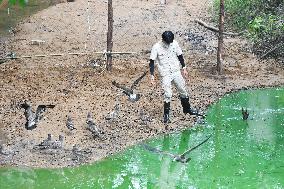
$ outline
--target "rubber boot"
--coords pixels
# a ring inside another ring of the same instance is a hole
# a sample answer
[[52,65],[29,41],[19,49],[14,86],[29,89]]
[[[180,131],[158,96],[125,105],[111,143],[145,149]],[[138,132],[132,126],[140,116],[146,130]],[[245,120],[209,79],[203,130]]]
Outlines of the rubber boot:
[[197,111],[192,109],[189,102],[189,98],[188,97],[184,98],[180,97],[181,102],[183,109],[183,113],[185,114],[189,113],[191,115],[199,115]]
[[164,102],[164,111],[163,122],[166,123],[166,124],[170,122],[169,117],[170,106],[170,102]]

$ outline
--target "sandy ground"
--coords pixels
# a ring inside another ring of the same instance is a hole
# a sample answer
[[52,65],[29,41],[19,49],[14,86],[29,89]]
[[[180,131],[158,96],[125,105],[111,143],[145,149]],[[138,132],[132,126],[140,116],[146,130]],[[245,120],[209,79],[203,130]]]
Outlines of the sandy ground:
[[[167,5],[160,5],[158,1],[127,0],[113,2],[114,10],[114,51],[127,52],[138,52],[131,55],[115,55],[112,72],[105,71],[105,65],[104,56],[98,54],[50,57],[13,60],[0,64],[0,145],[0,165],[5,166],[12,165],[38,167],[57,167],[74,166],[98,160],[122,150],[141,141],[166,133],[173,132],[191,127],[202,120],[193,116],[183,115],[177,93],[175,89],[172,102],[171,121],[167,130],[162,122],[163,96],[161,88],[158,82],[156,88],[150,85],[148,74],[137,87],[136,91],[142,94],[142,99],[135,103],[129,102],[126,96],[110,83],[114,80],[129,87],[148,67],[148,59],[151,46],[157,41],[164,30],[172,30],[184,51],[185,58],[190,76],[187,82],[192,105],[205,113],[207,107],[225,94],[234,91],[242,89],[266,87],[283,85],[284,81],[282,65],[271,60],[260,61],[250,53],[250,45],[244,39],[226,37],[225,42],[224,67],[224,74],[218,76],[214,70],[216,59],[216,49],[217,43],[215,34],[194,23],[194,19],[198,18],[210,23],[210,2],[203,0],[193,0],[189,2],[184,0],[169,0]],[[62,3],[42,11],[18,24],[15,35],[5,47],[19,56],[77,52],[100,52],[106,49],[107,11],[107,1],[83,0],[77,0],[71,3]],[[25,101],[29,102],[35,111],[38,104],[52,104],[56,106],[46,111],[43,118],[35,129],[31,130],[25,129],[25,121],[24,110],[19,106]],[[48,133],[52,135],[52,140],[58,140],[59,134],[64,136],[63,148],[57,149],[40,149],[36,146],[47,138]],[[95,137],[87,130],[86,118],[89,111],[92,115],[98,128],[101,132],[99,137]],[[114,109],[115,105],[119,106],[118,116],[110,120],[105,119]],[[66,126],[67,116],[71,117],[76,130],[70,131]],[[31,40],[43,40],[42,44],[34,45]]]

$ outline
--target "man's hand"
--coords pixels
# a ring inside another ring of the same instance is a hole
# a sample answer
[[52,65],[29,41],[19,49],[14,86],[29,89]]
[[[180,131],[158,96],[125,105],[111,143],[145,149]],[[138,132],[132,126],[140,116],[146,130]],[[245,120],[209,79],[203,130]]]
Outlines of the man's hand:
[[185,79],[188,79],[188,73],[186,68],[183,68],[182,70],[182,74]]
[[151,84],[154,85],[155,85],[155,79],[154,75],[150,75]]

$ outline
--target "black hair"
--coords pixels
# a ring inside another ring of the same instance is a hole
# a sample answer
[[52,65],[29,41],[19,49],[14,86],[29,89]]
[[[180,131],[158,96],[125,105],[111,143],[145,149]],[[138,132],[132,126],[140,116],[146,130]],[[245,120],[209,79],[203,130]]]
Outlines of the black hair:
[[165,31],[164,33],[163,31],[162,37],[163,41],[168,44],[172,43],[174,39],[174,34],[170,31]]

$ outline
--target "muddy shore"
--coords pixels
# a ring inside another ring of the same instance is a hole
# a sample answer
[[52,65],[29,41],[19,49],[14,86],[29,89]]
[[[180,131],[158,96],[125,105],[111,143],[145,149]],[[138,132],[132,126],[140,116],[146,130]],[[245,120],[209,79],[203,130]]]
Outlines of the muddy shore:
[[[143,97],[136,103],[129,102],[122,92],[111,84],[113,80],[128,86],[148,68],[149,51],[164,30],[169,29],[173,31],[183,50],[190,77],[187,82],[192,105],[204,112],[210,104],[214,103],[225,94],[243,89],[283,86],[284,80],[283,65],[272,60],[259,61],[251,52],[249,43],[242,38],[233,38],[227,37],[225,41],[224,70],[223,75],[216,75],[215,70],[217,38],[215,34],[203,28],[195,23],[193,19],[200,18],[210,23],[210,15],[207,11],[210,5],[204,0],[194,0],[189,3],[183,0],[172,1],[165,5],[148,1],[128,0],[122,5],[114,1],[114,51],[127,52],[138,52],[130,55],[114,55],[112,72],[105,71],[104,55],[98,54],[52,57],[10,60],[0,65],[0,142],[1,146],[0,161],[0,166],[58,167],[75,166],[96,161],[115,153],[144,140],[160,135],[177,131],[192,127],[194,123],[202,121],[199,118],[183,114],[178,96],[175,90],[171,106],[171,122],[167,131],[162,121],[163,97],[162,90],[158,82],[156,88],[150,85],[149,75],[142,80],[136,89]],[[77,0],[74,2],[57,4],[34,15],[17,25],[17,31],[7,44],[8,48],[19,56],[59,53],[82,52],[99,52],[105,49],[107,17],[106,13],[107,3],[103,1],[91,1]],[[46,111],[43,118],[35,129],[31,130],[25,129],[25,121],[24,111],[19,105],[26,101],[30,103],[34,112],[38,104],[52,104],[56,106]],[[52,136],[52,140],[58,140],[59,134],[64,136],[63,148],[43,149],[37,147],[49,134]],[[87,128],[86,119],[89,111],[100,131],[100,137],[94,137]],[[66,126],[66,121],[68,116],[72,118],[76,130],[70,131]],[[112,119],[106,119],[114,109],[115,105],[119,106],[118,116]],[[33,44],[31,40],[43,40],[43,44]]]

